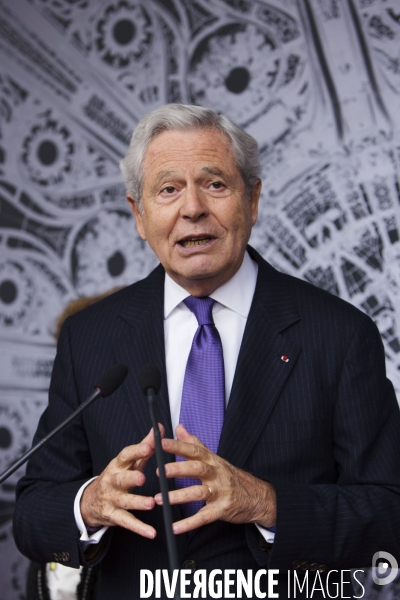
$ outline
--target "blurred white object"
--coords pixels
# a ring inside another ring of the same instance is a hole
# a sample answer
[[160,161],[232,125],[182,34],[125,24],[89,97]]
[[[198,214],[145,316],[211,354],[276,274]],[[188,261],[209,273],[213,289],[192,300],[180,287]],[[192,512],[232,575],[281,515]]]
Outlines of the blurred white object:
[[56,563],[49,563],[46,567],[47,582],[50,594],[51,600],[76,600],[76,593],[77,587],[80,581],[82,567],[79,569],[75,569]]

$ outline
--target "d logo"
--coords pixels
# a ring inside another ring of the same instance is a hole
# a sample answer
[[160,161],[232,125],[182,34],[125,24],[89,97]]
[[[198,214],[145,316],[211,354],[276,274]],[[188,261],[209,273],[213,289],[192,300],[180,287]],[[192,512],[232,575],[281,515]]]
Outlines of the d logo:
[[397,575],[398,571],[398,564],[394,556],[387,552],[383,551],[379,551],[373,555],[372,564],[372,577],[375,584],[382,586],[393,582]]

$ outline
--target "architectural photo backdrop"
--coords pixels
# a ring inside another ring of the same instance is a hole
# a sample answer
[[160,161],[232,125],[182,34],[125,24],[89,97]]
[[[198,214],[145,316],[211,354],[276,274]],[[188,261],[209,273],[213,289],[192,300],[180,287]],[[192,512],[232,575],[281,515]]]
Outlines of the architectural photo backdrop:
[[[69,301],[79,296],[99,293],[144,277],[158,262],[138,236],[124,196],[118,164],[126,149],[134,126],[144,113],[167,102],[197,103],[224,113],[258,139],[262,155],[264,185],[259,219],[252,236],[252,244],[277,268],[308,281],[346,299],[371,316],[379,327],[385,346],[389,376],[400,393],[400,0],[61,0],[0,0],[0,472],[28,449],[40,414],[46,406],[48,384],[55,352],[55,319]],[[16,483],[23,468],[0,488],[0,600],[23,599],[27,562],[14,547],[11,523]],[[400,584],[375,588],[366,575],[366,598],[400,598]]]

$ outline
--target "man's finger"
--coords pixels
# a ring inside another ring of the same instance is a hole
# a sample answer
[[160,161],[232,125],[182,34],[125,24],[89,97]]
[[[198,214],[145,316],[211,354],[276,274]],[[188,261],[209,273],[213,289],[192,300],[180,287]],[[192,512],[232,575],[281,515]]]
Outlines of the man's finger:
[[112,475],[111,480],[112,486],[116,489],[122,491],[126,491],[136,487],[137,486],[143,486],[146,480],[145,475],[139,470],[127,470],[117,472]]
[[196,513],[196,514],[192,516],[177,522],[173,523],[173,533],[177,535],[191,531],[195,529],[214,522],[220,518],[220,514],[218,510],[213,507],[213,505],[206,505]]
[[[149,443],[151,443],[153,447],[155,447],[155,443],[153,429],[152,427],[151,429],[144,440],[142,441],[149,441]],[[164,426],[160,423],[158,423],[158,425],[160,433],[161,438],[163,438],[165,434],[165,430]]]
[[153,454],[154,450],[150,444],[146,442],[142,442],[142,443],[126,447],[117,455],[116,460],[117,466],[121,469],[128,468],[139,460],[144,459],[149,457]]
[[214,478],[214,467],[205,462],[198,460],[190,460],[188,461],[181,461],[169,463],[165,466],[165,470],[167,478],[180,478],[193,477],[202,481],[206,479],[210,480]]
[[135,494],[124,493],[119,495],[115,503],[120,508],[127,510],[150,510],[154,507],[155,503],[155,499],[153,497],[143,496]]
[[[116,457],[118,468],[129,468],[131,465],[137,468],[143,469],[149,458],[151,457],[155,450],[155,443],[153,429],[151,429],[144,439],[138,444],[125,447]],[[162,438],[165,434],[165,430],[162,424],[159,423],[160,434]],[[139,460],[140,464],[134,464]]]
[[117,509],[113,512],[112,519],[108,525],[117,525],[129,530],[143,537],[150,539],[154,539],[157,533],[155,529],[149,525],[139,520],[135,516],[123,509]]
[[165,451],[171,454],[173,454],[192,460],[196,460],[205,461],[213,456],[213,453],[202,444],[201,445],[190,442],[186,442],[167,438],[162,440],[162,446]]
[[192,443],[206,448],[206,447],[201,440],[187,430],[183,424],[179,424],[176,428],[175,432],[176,432],[177,439],[186,442]]
[[[205,501],[209,500],[211,496],[210,491],[210,487],[206,485],[194,485],[189,487],[176,490],[170,491],[168,495],[169,497],[169,501],[171,505],[182,504],[194,501]],[[154,499],[157,505],[163,505],[162,495],[161,493],[157,493]]]
[[[142,443],[149,443],[153,449],[153,450],[147,457],[141,458],[131,467],[137,470],[144,471],[145,468],[149,460],[152,456],[155,451],[155,440],[153,431],[153,427],[149,433],[142,441]],[[165,434],[165,430],[164,426],[160,423],[158,423],[160,434],[161,440]]]

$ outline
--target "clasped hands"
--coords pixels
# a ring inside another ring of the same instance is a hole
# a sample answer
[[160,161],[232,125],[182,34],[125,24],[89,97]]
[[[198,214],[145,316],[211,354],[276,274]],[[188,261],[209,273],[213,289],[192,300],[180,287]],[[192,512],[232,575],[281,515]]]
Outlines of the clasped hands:
[[[269,484],[234,466],[212,452],[197,438],[189,433],[182,424],[176,428],[177,439],[162,439],[163,448],[167,453],[185,457],[186,461],[168,463],[165,468],[167,478],[179,478],[192,477],[200,480],[201,484],[168,492],[171,505],[201,500],[207,502],[196,514],[173,524],[174,534],[184,533],[217,520],[221,520],[236,524],[255,523],[265,527],[275,526],[276,516],[276,500],[274,488]],[[128,511],[135,510],[152,510],[156,504],[162,505],[161,492],[152,497],[134,494],[134,488],[142,486],[146,479],[144,472],[147,463],[156,450],[152,429],[141,443],[124,448],[109,464],[99,477],[86,487],[81,499],[81,515],[87,526],[121,526],[149,539],[156,537],[156,530],[133,515]],[[161,435],[164,436],[164,428],[160,425]]]

